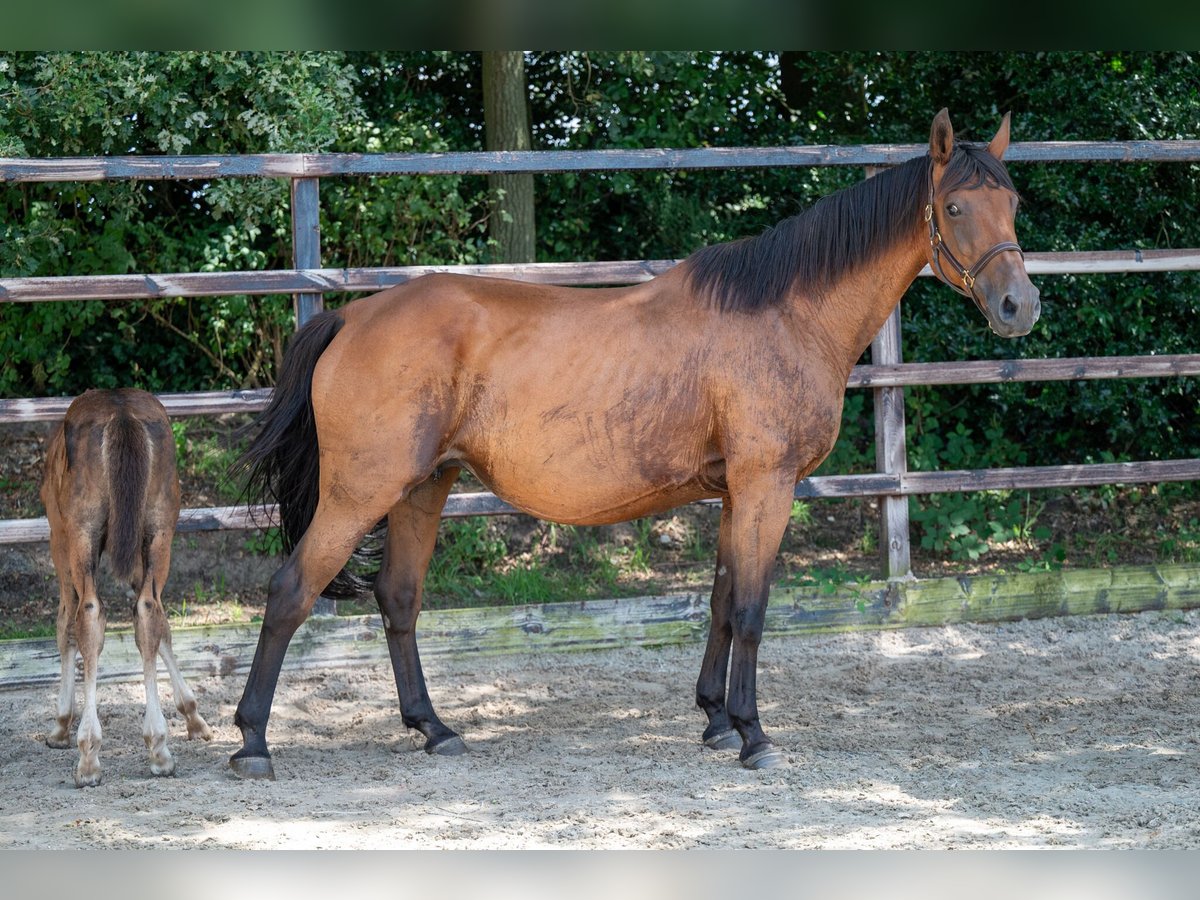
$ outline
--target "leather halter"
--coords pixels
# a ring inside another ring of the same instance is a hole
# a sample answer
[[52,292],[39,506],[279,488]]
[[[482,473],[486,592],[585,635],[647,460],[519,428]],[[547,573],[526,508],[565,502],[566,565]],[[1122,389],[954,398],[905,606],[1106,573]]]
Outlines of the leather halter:
[[[1009,241],[997,243],[981,255],[974,265],[968,268],[961,263],[943,240],[935,220],[934,211],[934,190],[931,184],[929,201],[924,211],[924,218],[929,227],[929,238],[932,256],[932,269],[942,282],[963,296],[970,297],[985,316],[987,312],[985,304],[975,292],[975,281],[984,268],[997,256],[1004,252],[1015,251],[1024,259],[1023,251],[1017,243]],[[952,282],[943,269],[941,259],[943,255],[962,282],[962,286]]]

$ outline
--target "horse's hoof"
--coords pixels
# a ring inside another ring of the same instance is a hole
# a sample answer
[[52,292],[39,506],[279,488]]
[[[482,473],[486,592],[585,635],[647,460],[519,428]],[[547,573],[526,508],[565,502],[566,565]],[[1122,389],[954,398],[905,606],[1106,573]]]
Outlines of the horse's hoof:
[[54,749],[69,749],[71,745],[69,737],[63,738],[57,738],[50,736],[48,736],[45,741],[47,747]]
[[235,756],[230,758],[229,764],[231,768],[238,777],[247,780],[276,780],[271,761],[269,757],[257,756]]
[[778,767],[783,765],[785,761],[782,751],[770,745],[750,755],[741,761],[742,766],[751,770],[758,770]]
[[74,779],[77,788],[96,787],[101,783],[102,777],[100,772],[96,772],[84,775],[77,772]]
[[435,744],[427,742],[425,749],[427,753],[443,756],[458,756],[468,753],[468,747],[459,735],[452,735]]
[[721,733],[710,736],[704,739],[705,746],[714,750],[725,750],[740,749],[742,745],[742,739],[736,730],[730,729]]

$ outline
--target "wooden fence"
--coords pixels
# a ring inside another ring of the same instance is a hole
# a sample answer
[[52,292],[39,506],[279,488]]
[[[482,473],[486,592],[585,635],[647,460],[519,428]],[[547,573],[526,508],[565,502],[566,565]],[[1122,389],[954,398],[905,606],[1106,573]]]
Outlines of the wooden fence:
[[[321,267],[319,216],[321,178],[344,176],[552,173],[658,169],[845,166],[872,168],[900,163],[926,151],[924,144],[668,150],[544,151],[419,154],[278,154],[238,156],[126,157],[0,160],[0,183],[118,180],[189,180],[255,177],[291,179],[294,268],[287,270],[0,279],[0,302],[19,303],[99,299],[112,301],[183,296],[293,294],[299,324],[321,308],[324,293],[375,291],[433,271],[500,276],[554,284],[585,285],[632,283],[648,280],[676,264],[674,260],[336,269]],[[1120,378],[1176,377],[1200,374],[1200,355],[903,363],[898,309],[872,343],[872,364],[855,367],[848,386],[871,389],[875,395],[877,473],[812,477],[798,484],[796,497],[879,497],[885,572],[889,578],[904,578],[910,571],[907,496],[914,494],[1192,480],[1200,476],[1199,459],[954,471],[907,472],[904,427],[903,386]],[[1010,163],[1200,162],[1200,141],[1135,141],[1131,142],[1032,142],[1013,144],[1005,157]],[[1200,270],[1200,249],[1026,254],[1030,275]],[[269,401],[269,389],[160,395],[172,417],[261,410]],[[183,510],[179,531],[249,528],[264,518],[240,507]],[[71,398],[0,399],[0,423],[61,419]],[[452,494],[445,516],[510,514],[513,509],[490,493]],[[47,540],[48,524],[44,518],[0,521],[0,544]]]

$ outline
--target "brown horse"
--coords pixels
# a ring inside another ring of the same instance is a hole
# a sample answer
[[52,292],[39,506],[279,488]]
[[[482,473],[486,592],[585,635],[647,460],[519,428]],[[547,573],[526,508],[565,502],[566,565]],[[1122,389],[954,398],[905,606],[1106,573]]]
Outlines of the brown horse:
[[143,734],[154,775],[171,775],[176,763],[166,745],[167,729],[157,692],[156,656],[161,655],[169,671],[177,707],[186,719],[188,737],[212,738],[209,728],[197,711],[195,696],[181,675],[172,652],[169,627],[160,596],[169,571],[171,544],[181,504],[173,436],[164,406],[152,395],[140,390],[122,389],[110,391],[90,390],[75,399],[49,441],[41,495],[51,529],[50,547],[61,590],[56,632],[62,672],[55,727],[45,740],[51,748],[70,747],[69,730],[75,711],[75,665],[77,652],[83,662],[84,706],[78,721],[77,741],[80,755],[74,781],[78,787],[98,785],[101,779],[99,756],[102,734],[95,701],[98,661],[104,638],[105,616],[95,585],[100,556],[106,552],[113,576],[131,585],[137,596],[135,638],[143,660],[146,696]]
[[466,468],[508,503],[535,516],[563,523],[601,524],[654,514],[704,497],[723,500],[709,637],[695,694],[709,721],[702,740],[712,747],[740,747],[740,760],[750,769],[775,765],[783,758],[762,730],[757,709],[756,670],[770,576],[798,482],[815,468],[835,444],[848,373],[922,267],[931,262],[944,281],[974,299],[996,333],[1008,337],[1028,334],[1039,316],[1039,294],[1027,277],[1013,227],[1018,198],[1001,159],[1010,139],[1008,116],[987,147],[956,143],[945,109],[934,118],[929,153],[829,197],[757,237],[702,249],[668,272],[642,285],[612,289],[574,289],[451,275],[427,276],[319,315],[298,332],[286,356],[276,392],[245,459],[253,487],[278,500],[289,558],[272,579],[258,647],[235,718],[244,738],[230,765],[244,778],[274,778],[265,736],[273,695],[288,642],[322,591],[348,585],[344,566],[364,536],[386,517],[382,564],[374,589],[389,642],[403,722],[425,734],[427,751],[453,755],[466,747],[431,708],[413,631],[443,506],[459,469]]

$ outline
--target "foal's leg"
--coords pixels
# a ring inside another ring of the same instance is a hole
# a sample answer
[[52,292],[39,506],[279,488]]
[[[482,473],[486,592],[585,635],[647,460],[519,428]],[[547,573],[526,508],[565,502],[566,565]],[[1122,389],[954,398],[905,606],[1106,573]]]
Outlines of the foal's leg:
[[76,535],[72,548],[70,568],[78,601],[74,618],[77,644],[83,662],[84,700],[77,732],[79,759],[75,776],[76,787],[97,786],[101,779],[99,753],[102,741],[102,732],[97,709],[97,681],[99,656],[104,642],[105,615],[96,591],[95,574],[98,561],[90,539],[82,535]]
[[169,624],[161,602],[161,590],[169,572],[171,545],[171,530],[160,529],[152,539],[148,556],[149,563],[139,594],[135,627],[135,640],[142,657],[146,697],[146,709],[143,726],[143,735],[149,754],[152,773],[160,776],[171,775],[175,770],[175,761],[167,746],[167,725],[160,706],[157,684],[157,658],[161,653],[170,673],[176,705],[187,721],[188,737],[199,736],[207,740],[212,737],[208,726],[198,714],[194,695],[183,679],[171,651]]
[[726,690],[727,668],[732,640],[732,629],[730,617],[733,578],[729,564],[730,558],[732,513],[730,503],[724,503],[721,513],[715,575],[711,599],[711,619],[707,645],[696,689],[697,704],[708,716],[708,724],[702,737],[706,746],[715,749],[741,749],[742,737],[733,729],[726,707]]
[[441,721],[432,707],[419,657],[415,629],[421,605],[424,578],[435,545],[442,509],[459,470],[447,467],[436,477],[424,482],[390,512],[382,566],[375,584],[375,594],[381,613],[395,677],[404,724],[421,732],[426,738],[425,751],[442,755],[459,755],[468,749],[461,738]]
[[270,581],[264,618],[256,651],[243,695],[233,720],[242,732],[243,747],[230,758],[230,765],[241,778],[275,779],[265,736],[271,707],[283,660],[293,634],[309,615],[317,597],[346,563],[357,544],[376,522],[386,514],[396,495],[391,495],[386,506],[379,508],[330,500],[323,494],[310,525],[289,558]]
[[60,591],[60,598],[56,626],[57,645],[60,653],[61,671],[59,691],[56,708],[56,724],[46,738],[46,743],[50,748],[63,749],[70,747],[70,728],[75,712],[75,676],[77,649],[74,634],[74,618],[78,601],[73,584],[70,566],[70,556],[63,536],[51,534],[51,551]]
[[148,572],[140,591],[136,606],[135,641],[142,659],[146,703],[143,724],[143,737],[149,754],[151,773],[158,776],[172,775],[175,770],[175,761],[166,744],[167,736],[167,726],[160,704],[157,687],[157,664],[158,648],[167,624],[165,616],[155,590],[153,575]]
[[765,768],[781,764],[782,756],[763,732],[759,719],[756,695],[757,653],[763,631],[772,569],[790,512],[794,479],[763,474],[742,484],[736,493],[731,490],[732,517],[731,526],[730,566],[733,576],[731,614],[732,643],[731,664],[727,709],[732,723],[742,738],[741,763],[749,769]]
[[159,623],[159,635],[158,652],[167,668],[172,687],[174,706],[185,719],[188,739],[200,738],[206,741],[211,740],[212,734],[208,725],[198,711],[195,695],[183,676],[173,654],[171,634],[167,618],[161,603],[161,592],[169,574],[174,524],[160,527],[151,543],[149,554],[151,567],[150,573],[154,580],[152,599],[156,618]]

